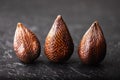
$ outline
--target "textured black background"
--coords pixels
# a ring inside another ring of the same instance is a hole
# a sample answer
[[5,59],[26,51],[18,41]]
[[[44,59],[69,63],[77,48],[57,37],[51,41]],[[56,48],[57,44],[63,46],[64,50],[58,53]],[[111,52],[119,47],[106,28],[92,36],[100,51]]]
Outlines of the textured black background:
[[[61,80],[68,79],[66,80],[81,79],[79,80],[86,79],[105,79],[114,80],[119,79],[120,73],[120,20],[120,11],[119,0],[98,0],[100,1],[91,0],[40,0],[0,0],[0,80],[5,79],[12,79],[19,80],[23,79],[27,80],[31,79],[50,80]],[[54,20],[58,14],[61,14],[68,27],[69,30],[74,41],[75,49],[73,54],[69,61],[63,64],[57,64],[49,62],[47,58],[45,57],[44,52],[44,40],[52,25]],[[104,60],[100,65],[96,66],[88,66],[82,65],[79,58],[77,54],[77,49],[79,42],[83,35],[90,26],[95,20],[98,20],[103,30],[107,43],[107,54]],[[16,26],[18,22],[21,22],[34,32],[40,40],[42,48],[40,57],[32,64],[24,64],[19,61],[16,56],[13,50],[13,39]]]

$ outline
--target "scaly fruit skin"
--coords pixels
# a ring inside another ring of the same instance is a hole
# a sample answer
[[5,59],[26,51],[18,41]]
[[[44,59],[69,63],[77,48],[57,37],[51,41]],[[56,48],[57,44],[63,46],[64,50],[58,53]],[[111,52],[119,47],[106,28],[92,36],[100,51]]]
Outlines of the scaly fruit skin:
[[87,64],[97,64],[101,62],[104,58],[106,54],[106,43],[101,27],[100,28],[99,24],[96,20],[87,31],[83,37],[79,45],[78,52],[78,54],[82,62],[82,63]]
[[14,50],[17,56],[22,62],[27,63],[31,63],[32,62],[39,57],[41,50],[41,48],[40,43],[38,39],[35,35],[35,34],[25,27],[22,23],[18,23],[17,26],[15,33],[13,47],[14,45]]
[[55,21],[54,22],[54,23],[46,38],[45,43],[45,54],[50,61],[55,62],[64,62],[68,60],[71,56],[73,52],[74,48],[73,40],[72,39],[70,34],[64,21],[63,20],[61,15],[58,15]]

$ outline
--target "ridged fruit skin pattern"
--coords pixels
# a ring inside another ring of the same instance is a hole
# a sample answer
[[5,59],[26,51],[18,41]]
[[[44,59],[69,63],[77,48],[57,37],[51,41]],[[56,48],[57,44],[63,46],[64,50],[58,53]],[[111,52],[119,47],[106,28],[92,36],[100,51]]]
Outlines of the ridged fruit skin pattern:
[[31,63],[32,62],[39,57],[41,50],[40,42],[39,41],[35,34],[27,28],[21,23],[18,23],[17,26],[15,33],[13,45],[14,46],[14,50],[17,56],[22,62],[27,63]]
[[71,56],[73,52],[74,48],[74,46],[73,41],[66,25],[64,21],[63,20],[61,15],[58,15],[56,19],[53,24],[53,25],[46,38],[45,43],[45,54],[50,61],[55,62],[64,62],[68,60]]
[[98,22],[99,21],[95,21],[87,31],[82,38],[82,40],[80,42],[78,49],[78,54],[82,62],[82,63],[87,64],[97,64],[101,62],[104,58],[106,54],[106,42],[101,28]]

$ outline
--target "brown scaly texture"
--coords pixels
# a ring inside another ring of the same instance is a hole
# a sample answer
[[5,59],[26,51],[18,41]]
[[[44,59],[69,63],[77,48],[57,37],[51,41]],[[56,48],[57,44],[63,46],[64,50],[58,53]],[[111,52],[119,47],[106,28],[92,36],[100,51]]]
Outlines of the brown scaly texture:
[[18,23],[17,26],[15,33],[14,40],[14,45],[13,43],[14,48],[14,52],[15,51],[17,56],[22,62],[26,63],[30,63],[34,61],[35,59],[39,57],[41,49],[40,43],[36,36],[35,35],[35,34],[25,27],[22,23]]
[[54,23],[51,29],[46,38],[45,43],[45,53],[47,57],[50,61],[57,62],[64,62],[68,60],[72,54],[74,49],[73,41],[70,34],[64,21],[63,20],[61,15],[58,15],[55,21],[54,22]]
[[83,37],[79,45],[78,52],[78,54],[81,60],[84,64],[97,64],[101,62],[104,58],[106,54],[106,43],[101,27],[100,28],[99,24],[96,20],[87,31]]

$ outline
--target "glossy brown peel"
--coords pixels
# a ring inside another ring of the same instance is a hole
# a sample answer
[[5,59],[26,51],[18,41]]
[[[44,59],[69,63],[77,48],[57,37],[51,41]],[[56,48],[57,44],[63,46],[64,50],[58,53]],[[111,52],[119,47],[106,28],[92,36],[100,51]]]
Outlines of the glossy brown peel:
[[104,58],[106,54],[106,43],[101,27],[100,28],[99,24],[96,20],[87,31],[84,35],[79,45],[78,52],[78,54],[81,60],[84,64],[97,64],[101,62]]
[[14,50],[17,56],[22,62],[27,63],[31,63],[32,62],[39,57],[41,49],[40,43],[38,39],[35,35],[35,34],[25,27],[22,23],[18,23],[17,26],[15,33],[14,40],[14,45],[13,43],[14,49]]
[[54,23],[46,38],[45,43],[45,54],[50,61],[57,62],[64,62],[68,60],[72,54],[74,49],[73,41],[70,34],[64,21],[63,20],[61,15],[58,15],[55,21],[54,22]]

